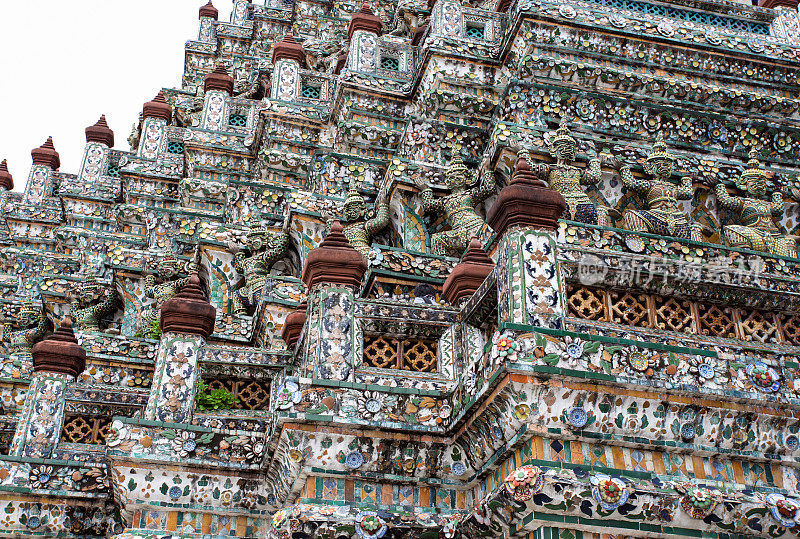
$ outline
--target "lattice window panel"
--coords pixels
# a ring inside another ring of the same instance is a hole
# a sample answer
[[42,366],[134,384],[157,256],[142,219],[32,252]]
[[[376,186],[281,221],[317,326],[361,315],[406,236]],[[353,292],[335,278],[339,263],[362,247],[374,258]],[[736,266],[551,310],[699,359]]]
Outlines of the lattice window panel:
[[782,325],[784,341],[795,346],[800,346],[800,316],[785,314],[786,313],[780,315],[781,325]]
[[479,40],[483,40],[485,35],[485,29],[483,26],[475,25],[467,25],[466,32],[466,36],[469,38]]
[[167,144],[167,153],[174,154],[183,154],[184,150],[184,146],[183,142],[177,141],[169,141]]
[[611,316],[613,322],[640,327],[650,327],[649,318],[649,309],[646,295],[612,291],[609,295]]
[[364,359],[364,363],[369,366],[377,368],[397,368],[399,361],[399,341],[395,339],[379,336],[364,336],[364,349],[363,353]]
[[213,379],[209,380],[205,380],[208,391],[219,389],[224,389],[235,396],[237,400],[232,409],[255,410],[263,410],[268,408],[269,404],[269,383],[265,380],[220,379]]
[[367,366],[376,368],[405,370],[417,372],[438,372],[438,344],[434,341],[419,339],[402,339],[380,335],[365,335],[364,342],[363,362]]
[[694,319],[691,302],[668,297],[655,296],[654,301],[655,325],[658,329],[688,333],[695,333]]
[[694,11],[672,6],[653,4],[637,0],[589,0],[589,1],[609,7],[693,22],[722,27],[738,31],[769,35],[770,31],[768,24],[733,18],[711,13]]
[[393,71],[399,71],[399,59],[392,57],[385,56],[381,57],[380,64],[381,69]]
[[110,164],[107,169],[106,175],[113,178],[120,178],[120,166],[117,164]]
[[305,98],[314,99],[320,99],[321,95],[321,87],[317,86],[307,85],[303,85],[301,89],[301,96]]
[[235,127],[245,127],[247,123],[247,116],[240,114],[231,114],[229,118],[229,125]]
[[697,304],[699,316],[698,323],[700,334],[714,337],[733,338],[737,338],[735,320],[731,309],[726,307],[721,309],[718,305],[708,304]]
[[568,288],[568,303],[570,314],[582,319],[603,321],[607,320],[605,304],[605,292],[599,289],[583,287],[584,286],[572,286]]
[[763,342],[773,342],[777,340],[777,335],[778,329],[773,314],[760,311],[750,311],[740,310],[740,315],[741,321],[740,326],[742,331],[742,335],[745,340]]
[[64,426],[61,437],[61,442],[103,445],[106,441],[107,430],[112,421],[111,417],[95,416],[69,415],[65,417]]

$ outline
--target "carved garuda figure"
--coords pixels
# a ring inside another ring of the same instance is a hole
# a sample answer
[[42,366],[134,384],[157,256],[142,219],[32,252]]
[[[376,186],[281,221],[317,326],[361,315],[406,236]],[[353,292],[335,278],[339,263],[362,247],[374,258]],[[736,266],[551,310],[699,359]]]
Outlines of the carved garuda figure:
[[260,213],[257,209],[253,208],[245,241],[245,250],[240,250],[239,246],[229,245],[234,254],[234,265],[236,269],[244,278],[244,283],[234,291],[233,299],[234,313],[238,315],[246,315],[249,309],[253,309],[257,306],[259,297],[267,280],[271,266],[286,255],[290,241],[289,228],[290,221],[288,212],[281,231],[277,233],[271,233],[262,227]]
[[48,320],[40,308],[37,308],[32,301],[26,300],[23,304],[17,318],[14,322],[6,320],[4,324],[4,338],[11,346],[11,353],[19,355],[31,355],[34,344],[43,338],[47,332]]
[[118,298],[114,286],[101,285],[94,276],[86,275],[78,284],[74,295],[71,301],[71,308],[70,315],[75,329],[86,331],[100,331],[99,323],[105,317],[115,312],[118,305]]
[[537,176],[546,181],[551,189],[558,191],[562,194],[567,204],[568,219],[585,223],[604,226],[609,226],[608,209],[603,206],[597,206],[582,189],[580,185],[590,185],[599,183],[601,179],[601,160],[595,157],[590,160],[586,171],[574,165],[577,144],[566,123],[562,122],[556,133],[547,140],[550,154],[557,160],[555,164],[540,163],[531,165],[532,170]]
[[154,300],[152,304],[143,308],[141,315],[138,334],[147,337],[155,337],[159,332],[158,328],[160,323],[160,311],[163,303],[172,298],[188,283],[189,279],[184,267],[184,263],[177,259],[170,250],[162,260],[157,264],[155,276],[145,268],[145,274],[144,293],[146,297]]
[[[343,232],[350,244],[366,258],[369,257],[371,240],[374,235],[389,224],[389,206],[384,194],[380,195],[375,207],[375,216],[367,220],[367,208],[365,198],[356,190],[351,188],[345,200],[343,211],[344,216],[341,222],[343,226]],[[332,218],[326,216],[326,234],[333,222]]]
[[477,187],[469,187],[473,182],[460,156],[456,155],[452,160],[446,174],[446,183],[450,193],[437,198],[430,187],[425,186],[424,182],[416,181],[421,193],[424,211],[428,213],[443,213],[452,230],[434,233],[431,237],[431,241],[433,254],[459,256],[465,251],[472,236],[478,236],[486,221],[474,210],[477,205],[495,192],[496,188],[494,173],[490,171],[485,172]]
[[754,149],[750,151],[747,167],[742,173],[736,183],[737,188],[747,193],[748,196],[731,196],[722,182],[717,184],[715,190],[720,206],[734,214],[737,224],[723,226],[725,242],[726,246],[765,252],[780,256],[797,257],[797,239],[780,233],[777,224],[784,214],[785,205],[781,193],[777,190],[773,192],[769,201],[761,199],[767,192],[767,179],[765,171],[760,168],[757,151]]
[[644,165],[644,169],[653,179],[635,178],[628,165],[623,165],[620,170],[624,187],[636,191],[644,196],[648,209],[644,210],[629,209],[623,212],[624,227],[628,230],[702,241],[700,224],[690,222],[689,218],[681,211],[678,200],[692,199],[694,191],[691,178],[687,176],[682,177],[678,186],[670,180],[676,159],[668,152],[661,133],[660,132],[653,148]]

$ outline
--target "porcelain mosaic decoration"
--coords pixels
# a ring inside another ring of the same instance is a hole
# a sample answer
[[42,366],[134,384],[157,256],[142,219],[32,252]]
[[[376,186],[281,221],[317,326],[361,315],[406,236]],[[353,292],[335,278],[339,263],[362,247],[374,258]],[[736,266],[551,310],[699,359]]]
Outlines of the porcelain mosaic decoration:
[[[0,537],[360,539],[685,537],[786,539],[800,535],[800,148],[800,22],[796,0],[727,1],[513,0],[332,2],[235,0],[229,6],[199,5],[198,35],[186,42],[180,87],[152,88],[122,150],[105,115],[88,128],[80,168],[64,172],[52,138],[33,150],[31,165],[0,162],[0,296],[3,321],[0,361]],[[129,65],[110,67],[136,78]],[[232,15],[220,22],[218,6]]]

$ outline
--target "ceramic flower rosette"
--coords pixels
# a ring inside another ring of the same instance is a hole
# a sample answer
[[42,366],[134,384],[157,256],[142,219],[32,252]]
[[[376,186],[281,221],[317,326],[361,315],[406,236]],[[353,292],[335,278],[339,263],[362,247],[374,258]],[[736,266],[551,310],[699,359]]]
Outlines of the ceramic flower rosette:
[[680,501],[681,508],[692,517],[698,519],[703,519],[711,514],[721,500],[719,494],[711,491],[706,488],[686,484],[678,487],[677,489],[685,494]]
[[603,509],[609,511],[613,511],[626,503],[629,497],[629,490],[627,485],[620,479],[603,474],[596,474],[590,478],[593,496]]
[[773,517],[783,526],[790,529],[794,527],[800,528],[800,500],[788,498],[780,493],[771,493],[765,497],[767,505]]
[[533,466],[522,466],[509,474],[505,480],[505,487],[509,494],[517,501],[523,502],[529,500],[535,495],[541,492],[543,484],[542,471],[539,467]]
[[282,410],[291,408],[294,404],[298,404],[302,399],[302,393],[299,388],[299,386],[295,381],[288,380],[277,389],[276,396],[276,407]]
[[496,332],[493,336],[491,354],[492,358],[497,358],[505,360],[514,361],[516,360],[521,349],[521,345],[514,337],[514,335],[508,332]]
[[385,535],[388,529],[387,525],[383,519],[379,517],[377,513],[372,511],[364,511],[355,516],[355,526],[358,536],[363,539],[379,539]]

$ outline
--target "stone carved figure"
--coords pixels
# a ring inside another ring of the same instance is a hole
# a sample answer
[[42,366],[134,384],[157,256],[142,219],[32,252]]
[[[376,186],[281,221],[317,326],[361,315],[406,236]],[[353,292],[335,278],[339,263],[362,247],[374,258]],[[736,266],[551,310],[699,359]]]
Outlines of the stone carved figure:
[[77,286],[75,293],[71,301],[70,314],[75,329],[86,331],[100,331],[100,321],[105,317],[114,313],[118,306],[118,298],[114,286],[101,285],[93,275],[85,275]]
[[136,152],[138,150],[141,131],[140,130],[140,123],[133,123],[131,131],[127,140],[128,143],[132,152]]
[[306,60],[310,69],[320,72],[329,73],[333,72],[340,56],[347,53],[349,49],[349,42],[338,38],[334,38],[326,41],[318,41],[314,40],[304,45],[306,53]]
[[402,3],[401,2],[396,11],[394,27],[389,35],[409,38],[413,37],[418,28],[427,21],[421,16],[418,9],[413,2]]
[[284,222],[281,231],[277,233],[271,233],[262,227],[260,213],[257,209],[253,208],[246,237],[244,250],[233,244],[228,246],[234,253],[234,265],[236,270],[243,275],[244,283],[234,291],[233,300],[234,313],[238,316],[246,315],[249,309],[253,309],[257,306],[259,297],[267,280],[271,266],[286,255],[290,241],[289,228],[290,221],[288,212]]
[[[163,303],[172,298],[188,283],[189,277],[183,263],[170,251],[156,266],[156,276],[145,267],[145,274],[144,293],[147,298],[153,299],[153,303],[143,308],[140,316],[139,335],[152,338],[159,334],[157,329],[160,323],[160,313]],[[189,266],[197,265],[193,261]]]
[[[370,246],[372,237],[387,226],[389,222],[389,206],[385,194],[379,195],[375,209],[375,216],[367,220],[367,208],[365,198],[356,190],[351,188],[345,200],[343,210],[344,216],[340,221],[343,226],[343,232],[350,244],[366,258],[369,258]],[[332,217],[326,216],[326,235],[334,221]]]
[[797,257],[797,238],[780,233],[776,222],[783,217],[785,205],[782,195],[778,190],[773,192],[769,201],[761,199],[767,194],[767,179],[765,171],[761,169],[758,159],[758,153],[755,149],[750,152],[747,167],[742,173],[736,183],[737,187],[749,196],[731,196],[722,182],[716,185],[715,190],[720,206],[735,215],[737,223],[722,227],[726,246],[764,252],[780,256]]
[[[588,168],[584,170],[573,165],[576,155],[577,142],[572,136],[565,121],[548,140],[550,155],[556,159],[556,164],[539,163],[531,165],[532,170],[537,176],[546,181],[551,189],[558,191],[562,194],[567,204],[567,218],[574,221],[603,226],[610,226],[607,207],[597,206],[583,190],[581,185],[591,185],[599,183],[601,179],[601,159],[594,157],[588,162]],[[529,163],[531,162],[527,155],[523,155]]]
[[624,228],[631,231],[645,232],[665,236],[691,239],[695,241],[702,241],[701,228],[699,224],[690,222],[689,218],[681,211],[678,200],[692,199],[694,191],[691,178],[687,176],[682,177],[678,186],[670,180],[676,159],[668,152],[663,139],[663,133],[659,135],[644,165],[645,172],[651,176],[651,180],[633,177],[629,165],[623,165],[620,169],[623,186],[643,195],[648,209],[644,210],[629,209],[623,212]]
[[16,321],[12,321],[6,320],[4,324],[4,338],[11,346],[11,354],[22,355],[31,355],[34,344],[44,337],[48,328],[48,319],[42,312],[41,308],[37,308],[31,300],[26,300],[22,306]]
[[428,213],[443,213],[452,230],[434,233],[431,237],[432,254],[459,256],[465,251],[472,236],[478,236],[486,221],[474,210],[477,205],[496,191],[496,184],[494,173],[490,171],[485,172],[477,187],[469,187],[472,183],[470,175],[460,156],[456,155],[452,160],[446,174],[446,183],[450,193],[437,198],[430,187],[424,185],[421,181],[417,183],[422,198],[424,211]]

